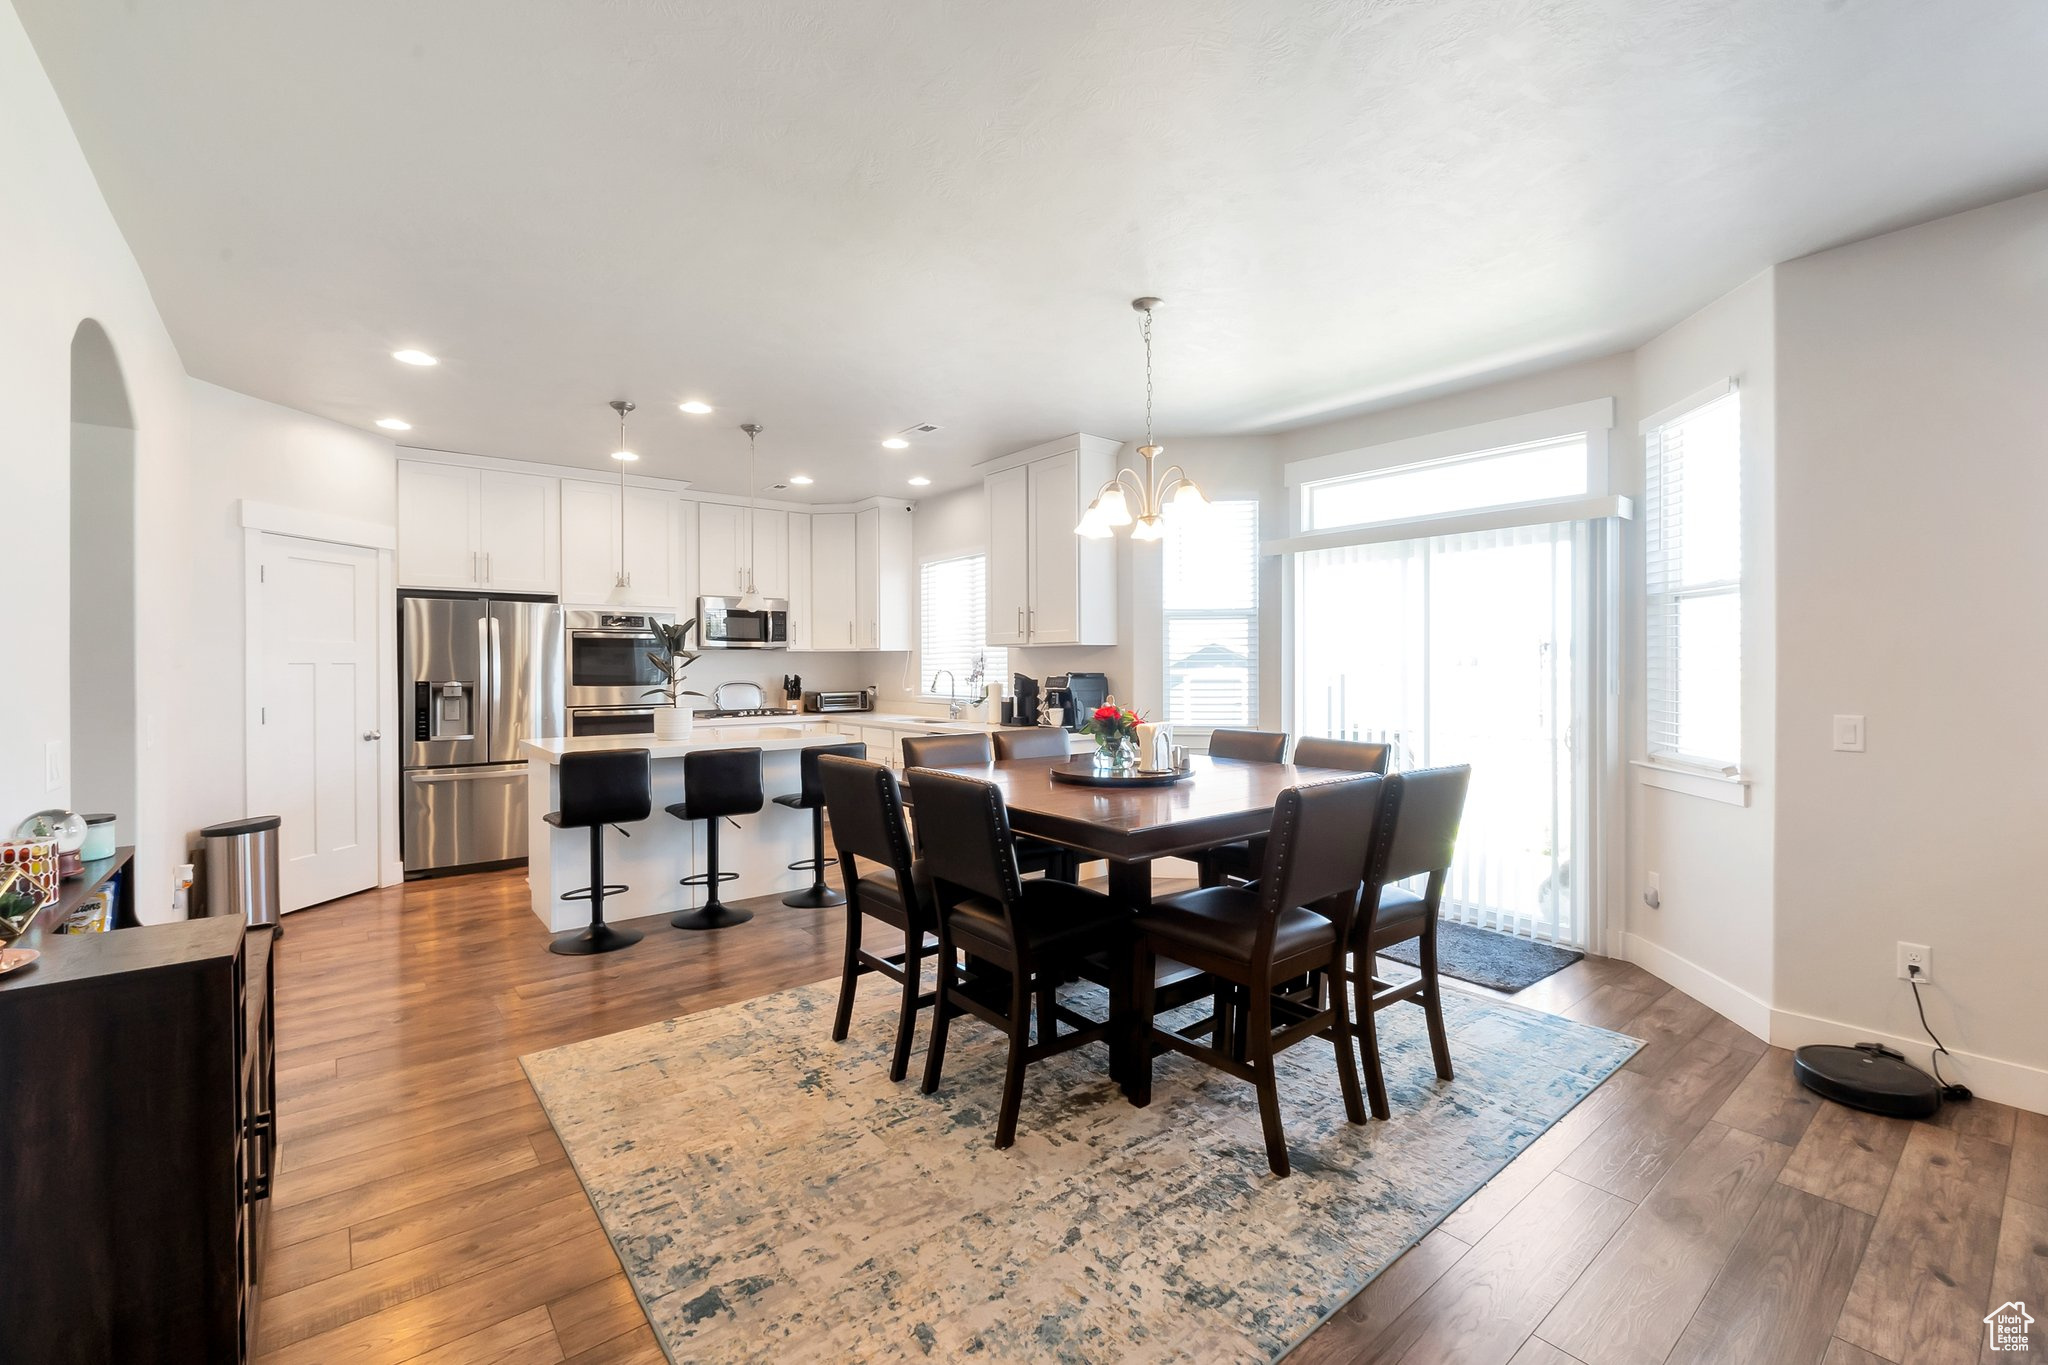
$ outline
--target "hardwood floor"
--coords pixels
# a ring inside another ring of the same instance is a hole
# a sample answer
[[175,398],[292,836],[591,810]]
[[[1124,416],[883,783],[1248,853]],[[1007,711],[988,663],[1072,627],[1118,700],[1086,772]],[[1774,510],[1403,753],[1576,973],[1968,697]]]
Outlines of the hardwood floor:
[[[1980,1359],[1983,1314],[2008,1298],[2048,1304],[2048,1120],[1977,1100],[1927,1125],[1881,1120],[1821,1103],[1792,1084],[1788,1058],[1630,964],[1590,958],[1518,995],[1519,1002],[1639,1036],[1649,1044],[1630,1064],[1419,1243],[1289,1357],[1296,1362],[1499,1362],[1503,1365],[1708,1365],[1899,1365]],[[266,1363],[660,1362],[663,1357],[516,1059],[524,1053],[828,978],[839,968],[841,910],[792,910],[764,900],[746,927],[689,935],[649,920],[643,943],[605,958],[551,956],[520,873],[443,880],[360,896],[290,917],[277,955],[281,1148],[260,1323]]]

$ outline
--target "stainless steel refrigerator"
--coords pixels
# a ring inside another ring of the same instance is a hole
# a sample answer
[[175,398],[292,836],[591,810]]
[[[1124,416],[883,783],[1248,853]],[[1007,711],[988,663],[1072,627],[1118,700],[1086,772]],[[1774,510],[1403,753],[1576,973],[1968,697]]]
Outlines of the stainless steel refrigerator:
[[406,876],[520,860],[527,856],[527,767],[519,746],[523,740],[561,737],[565,728],[564,627],[561,607],[546,601],[421,595],[400,597],[401,708],[408,728],[401,773],[402,862]]

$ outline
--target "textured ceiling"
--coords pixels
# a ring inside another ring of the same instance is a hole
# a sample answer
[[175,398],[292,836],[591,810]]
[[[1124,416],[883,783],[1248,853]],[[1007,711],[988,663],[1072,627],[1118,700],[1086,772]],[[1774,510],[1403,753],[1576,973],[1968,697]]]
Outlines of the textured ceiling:
[[[764,483],[801,469],[822,499],[969,481],[972,461],[1076,429],[1130,437],[1143,420],[1133,294],[1158,293],[1159,426],[1170,433],[1269,430],[1501,371],[1635,344],[1771,262],[2048,182],[2048,3],[1990,0],[1971,5],[1801,0],[1240,0],[859,3],[411,0],[15,0],[194,375],[354,424],[403,415],[415,444],[603,468],[614,439],[606,399],[633,397],[642,470],[739,492],[740,421],[761,421]],[[880,451],[878,439],[920,420],[943,428],[904,453]],[[405,345],[444,357],[431,371],[389,361]],[[686,396],[718,405],[710,418],[677,413]]]

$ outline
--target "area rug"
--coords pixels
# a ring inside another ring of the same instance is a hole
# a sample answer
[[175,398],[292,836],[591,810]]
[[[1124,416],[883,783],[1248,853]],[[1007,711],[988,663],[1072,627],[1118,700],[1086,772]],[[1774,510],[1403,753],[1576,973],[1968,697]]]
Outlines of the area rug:
[[[1440,921],[1438,931],[1438,964],[1441,975],[1507,992],[1519,991],[1584,958],[1581,952],[1451,921]],[[1419,966],[1419,940],[1408,940],[1381,951],[1380,956],[1412,966]]]
[[[670,1360],[1271,1361],[1284,1354],[1614,1071],[1640,1046],[1617,1034],[1454,990],[1444,1001],[1458,1079],[1435,1080],[1418,1009],[1382,1013],[1382,1049],[1394,1118],[1357,1127],[1345,1122],[1331,1048],[1311,1042],[1284,1053],[1279,1089],[1294,1174],[1283,1181],[1268,1172],[1253,1088],[1177,1055],[1156,1062],[1153,1104],[1135,1110],[1106,1077],[1104,1049],[1091,1045],[1031,1067],[1014,1148],[991,1146],[1005,1050],[1000,1035],[969,1017],[955,1024],[941,1090],[918,1093],[921,1047],[903,1084],[886,1079],[897,993],[870,978],[845,1044],[828,1039],[837,983],[823,983],[527,1056],[522,1061]],[[1102,1003],[1095,987],[1071,986],[1061,998],[1091,1015]]]

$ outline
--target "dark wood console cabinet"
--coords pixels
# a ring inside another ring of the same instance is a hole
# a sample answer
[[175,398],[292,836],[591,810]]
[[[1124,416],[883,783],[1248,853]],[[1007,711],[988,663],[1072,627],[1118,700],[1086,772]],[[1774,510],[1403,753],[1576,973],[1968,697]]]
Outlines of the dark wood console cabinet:
[[254,1354],[257,1271],[276,1153],[271,932],[227,919],[202,919],[100,934],[41,937],[41,961],[0,979],[0,1362],[248,1361]]

